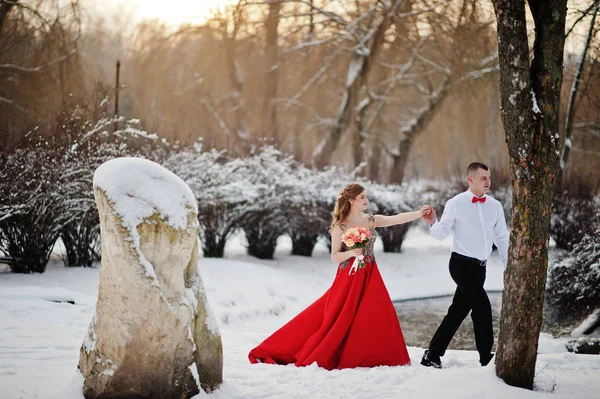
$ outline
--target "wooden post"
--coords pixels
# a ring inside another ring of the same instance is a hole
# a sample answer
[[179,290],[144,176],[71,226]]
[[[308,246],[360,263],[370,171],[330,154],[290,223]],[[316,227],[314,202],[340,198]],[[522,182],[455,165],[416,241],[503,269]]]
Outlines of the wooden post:
[[118,121],[117,119],[119,115],[119,92],[120,86],[119,82],[120,68],[120,60],[117,60],[116,65],[116,74],[115,95],[115,112],[114,131],[118,131]]

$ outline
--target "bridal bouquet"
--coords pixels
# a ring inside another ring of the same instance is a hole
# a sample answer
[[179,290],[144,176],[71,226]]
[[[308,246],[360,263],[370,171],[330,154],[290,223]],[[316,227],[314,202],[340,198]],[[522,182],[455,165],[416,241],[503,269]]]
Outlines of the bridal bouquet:
[[[342,237],[342,241],[348,249],[354,249],[365,248],[367,244],[371,238],[371,230],[361,227],[352,227],[344,232]],[[364,255],[360,255],[355,257],[354,261],[350,269],[349,274],[353,274],[354,273],[365,266]]]

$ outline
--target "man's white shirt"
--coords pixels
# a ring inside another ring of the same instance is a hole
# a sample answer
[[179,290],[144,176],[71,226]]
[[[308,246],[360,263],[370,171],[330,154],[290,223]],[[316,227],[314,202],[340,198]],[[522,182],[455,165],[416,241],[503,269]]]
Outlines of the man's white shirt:
[[500,202],[489,196],[485,195],[485,202],[471,202],[475,194],[468,190],[447,201],[441,218],[430,227],[431,235],[440,240],[445,239],[450,233],[454,232],[453,245],[453,251],[463,255],[484,261],[488,259],[492,251],[492,243],[496,245],[505,268],[508,260],[508,246],[509,238],[503,208]]

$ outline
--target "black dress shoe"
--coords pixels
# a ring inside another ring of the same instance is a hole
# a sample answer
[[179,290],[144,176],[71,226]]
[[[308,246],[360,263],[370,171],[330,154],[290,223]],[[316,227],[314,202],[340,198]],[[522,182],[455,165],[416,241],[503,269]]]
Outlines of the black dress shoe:
[[425,366],[426,367],[431,367],[441,369],[442,367],[441,360],[439,356],[434,354],[429,351],[431,350],[426,350],[421,361],[421,365]]
[[491,354],[485,355],[480,357],[480,364],[483,366],[487,366],[490,362],[492,359],[494,355],[494,353],[489,353]]

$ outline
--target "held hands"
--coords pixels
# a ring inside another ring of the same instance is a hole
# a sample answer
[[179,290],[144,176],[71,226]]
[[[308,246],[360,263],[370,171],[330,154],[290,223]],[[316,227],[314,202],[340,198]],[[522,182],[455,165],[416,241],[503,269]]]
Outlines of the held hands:
[[436,213],[432,206],[430,205],[425,205],[421,208],[420,213],[421,211],[421,217],[430,225],[434,224],[436,222],[437,218]]

